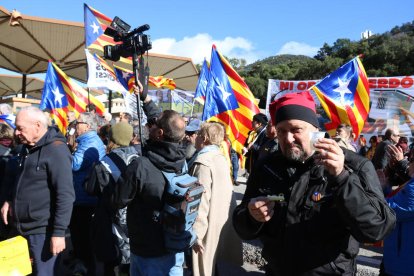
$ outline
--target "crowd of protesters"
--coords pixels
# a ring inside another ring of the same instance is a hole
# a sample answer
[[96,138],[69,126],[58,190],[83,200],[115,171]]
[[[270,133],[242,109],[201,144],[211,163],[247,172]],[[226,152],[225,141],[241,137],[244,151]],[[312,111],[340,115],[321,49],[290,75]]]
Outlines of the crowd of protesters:
[[[237,153],[222,124],[215,122],[202,122],[196,118],[188,118],[170,110],[161,111],[150,98],[135,87],[135,93],[140,95],[148,124],[141,127],[131,114],[124,112],[116,119],[109,113],[101,117],[96,114],[93,105],[87,106],[87,112],[77,114],[71,111],[67,113],[68,124],[65,136],[51,122],[47,114],[35,107],[24,108],[16,114],[15,129],[5,123],[0,124],[0,166],[1,240],[21,234],[27,239],[33,268],[33,275],[55,275],[58,256],[67,246],[65,237],[69,232],[72,247],[66,264],[73,275],[217,275],[217,263],[224,261],[238,266],[242,265],[242,239],[260,239],[263,244],[263,257],[267,260],[266,275],[355,275],[359,243],[384,242],[384,256],[381,275],[403,275],[414,268],[409,260],[414,254],[414,240],[410,236],[413,229],[414,175],[414,150],[406,137],[400,137],[398,129],[387,129],[384,137],[370,136],[368,143],[363,134],[357,138],[348,124],[339,125],[335,134],[312,142],[310,133],[320,130],[313,100],[307,93],[285,95],[269,105],[270,118],[261,112],[252,118],[252,127],[241,154]],[[166,250],[159,215],[163,206],[166,181],[162,171],[181,172],[187,163],[191,175],[195,176],[204,187],[197,219],[194,224],[196,239],[190,251],[172,252]],[[237,208],[232,186],[237,184],[238,171],[244,160],[248,178],[242,203]]]
[[[216,123],[203,125],[196,117],[189,120],[171,109],[161,112],[147,95],[143,99],[143,107],[148,123],[141,128],[128,112],[121,113],[118,121],[107,114],[102,117],[96,114],[93,105],[87,106],[87,112],[76,114],[73,110],[67,113],[68,125],[64,136],[50,119],[49,114],[35,107],[23,108],[17,113],[15,129],[5,123],[0,123],[1,222],[0,235],[1,241],[20,234],[27,239],[32,263],[33,275],[57,275],[58,255],[68,247],[66,235],[70,234],[71,249],[64,262],[71,275],[182,275],[185,268],[187,274],[200,275],[213,275],[216,261],[229,260],[240,266],[242,262],[242,252],[241,241],[233,229],[230,218],[236,202],[233,196],[232,167],[228,164],[230,148],[222,149],[222,142],[226,139],[223,125]],[[193,252],[170,253],[164,248],[161,222],[153,219],[153,212],[162,210],[163,200],[163,190],[166,184],[160,169],[168,169],[179,172],[187,158],[188,164],[194,163],[193,174],[205,183],[206,192],[203,196],[199,219],[194,227],[197,237]],[[217,150],[211,163],[222,173],[207,180],[204,167],[212,147]],[[234,240],[230,247],[235,248],[233,259],[227,254],[228,242]],[[224,242],[220,237],[221,233],[227,233]],[[146,142],[145,148],[141,148],[142,140]],[[195,143],[199,131],[201,135]],[[226,199],[220,202],[225,193]],[[223,183],[221,177],[228,180]]]

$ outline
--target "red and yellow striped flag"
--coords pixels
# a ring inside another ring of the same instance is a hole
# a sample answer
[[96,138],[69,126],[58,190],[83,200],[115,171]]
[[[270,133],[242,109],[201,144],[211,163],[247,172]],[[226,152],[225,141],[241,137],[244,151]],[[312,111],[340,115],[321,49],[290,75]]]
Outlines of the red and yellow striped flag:
[[[224,124],[228,137],[232,143],[232,147],[239,153],[241,154],[245,142],[248,136],[248,133],[251,129],[251,123],[254,115],[260,112],[256,101],[252,93],[247,85],[244,81],[232,67],[228,61],[216,50],[214,45],[211,52],[216,51],[219,58],[220,64],[214,65],[217,66],[222,67],[229,82],[233,93],[238,104],[238,108],[233,109],[229,109],[210,118],[209,121],[216,121]],[[209,82],[213,81],[210,74]],[[214,85],[209,83],[207,86]]]
[[49,109],[56,124],[63,134],[66,132],[66,128],[68,124],[66,113],[69,111],[74,111],[77,117],[80,113],[85,112],[87,104],[91,103],[95,105],[97,114],[102,115],[105,111],[104,105],[97,99],[93,96],[89,94],[89,97],[87,91],[65,74],[57,65],[52,62],[49,62],[48,68],[45,79],[45,84],[43,89],[41,102],[40,105],[40,110]]
[[331,122],[325,124],[326,129],[332,136],[338,125],[344,123],[351,126],[357,138],[361,132],[370,110],[369,104],[370,96],[369,84],[365,70],[359,58],[360,57],[356,57],[333,72],[311,88],[316,94],[320,102]]
[[149,79],[149,84],[154,86],[158,88],[167,88],[171,90],[173,90],[177,87],[176,86],[175,82],[171,79],[165,78],[162,76],[158,76],[154,77],[150,76]]
[[[86,47],[89,49],[93,49],[100,52],[102,55],[103,51],[103,47],[107,45],[113,45],[123,43],[121,42],[115,42],[113,38],[109,36],[104,33],[107,28],[111,25],[112,19],[104,14],[89,6],[85,4],[84,7],[84,22]],[[132,65],[132,58],[127,58],[121,57],[120,60],[121,62]]]

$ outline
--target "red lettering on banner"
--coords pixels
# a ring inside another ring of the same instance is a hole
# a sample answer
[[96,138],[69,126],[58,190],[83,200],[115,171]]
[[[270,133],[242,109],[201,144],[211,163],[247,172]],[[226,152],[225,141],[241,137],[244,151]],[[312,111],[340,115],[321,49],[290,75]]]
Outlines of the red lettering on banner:
[[302,91],[307,89],[307,85],[306,82],[299,82],[297,85],[297,89],[298,91]]
[[[414,78],[411,76],[406,76],[401,78],[395,77],[372,78],[368,78],[368,81],[370,89],[396,89],[400,88],[409,89],[414,89]],[[279,86],[279,91],[285,90],[294,91],[303,91],[308,89],[317,83],[314,81],[280,81]],[[100,68],[103,69],[105,68]]]
[[286,90],[292,90],[289,86],[289,84],[292,82],[280,82],[279,89],[279,91]]
[[404,88],[408,88],[412,86],[414,81],[413,80],[412,78],[408,77],[404,77],[401,81],[401,86]]
[[395,78],[369,78],[368,80],[370,89],[379,88],[389,88],[393,89],[401,87],[404,88],[408,88],[412,87],[414,83],[414,79],[409,76],[405,77],[401,79]]
[[390,78],[389,81],[389,88],[397,88],[400,84],[400,80],[395,78]]
[[314,81],[309,81],[308,84],[307,89],[308,89],[317,83]]
[[388,83],[387,79],[378,79],[377,84],[379,85],[376,87],[381,88],[388,88]]
[[376,83],[376,79],[368,79],[370,89],[371,88],[377,88]]

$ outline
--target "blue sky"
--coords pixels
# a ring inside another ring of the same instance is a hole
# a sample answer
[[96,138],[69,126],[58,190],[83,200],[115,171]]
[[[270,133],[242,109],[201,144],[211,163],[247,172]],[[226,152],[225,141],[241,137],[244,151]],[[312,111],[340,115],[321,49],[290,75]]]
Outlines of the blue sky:
[[[147,33],[151,35],[153,43],[153,52],[182,56],[191,57],[195,63],[200,63],[205,56],[209,59],[212,43],[216,44],[219,51],[229,57],[244,58],[250,63],[263,58],[279,54],[301,54],[313,56],[325,41],[331,45],[337,38],[348,38],[352,40],[359,40],[361,32],[368,29],[375,33],[381,33],[403,23],[414,21],[414,0],[372,0],[368,1],[358,0],[317,0],[313,1],[303,0],[291,1],[269,0],[226,0],[192,1],[186,0],[138,1],[126,0],[122,1],[104,0],[86,1],[87,4],[112,18],[117,15],[133,27],[148,24],[152,27]],[[0,5],[9,10],[16,9],[23,14],[79,22],[83,22],[83,1],[73,0],[68,1],[54,0],[2,0]]]

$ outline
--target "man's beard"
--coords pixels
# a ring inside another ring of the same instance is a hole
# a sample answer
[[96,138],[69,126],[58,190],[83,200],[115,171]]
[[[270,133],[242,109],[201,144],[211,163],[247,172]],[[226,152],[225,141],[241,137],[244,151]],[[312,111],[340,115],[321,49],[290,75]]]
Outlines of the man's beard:
[[302,162],[306,160],[308,156],[307,155],[304,151],[302,147],[300,145],[293,143],[293,144],[295,147],[294,148],[286,146],[284,153],[285,157],[290,160]]

